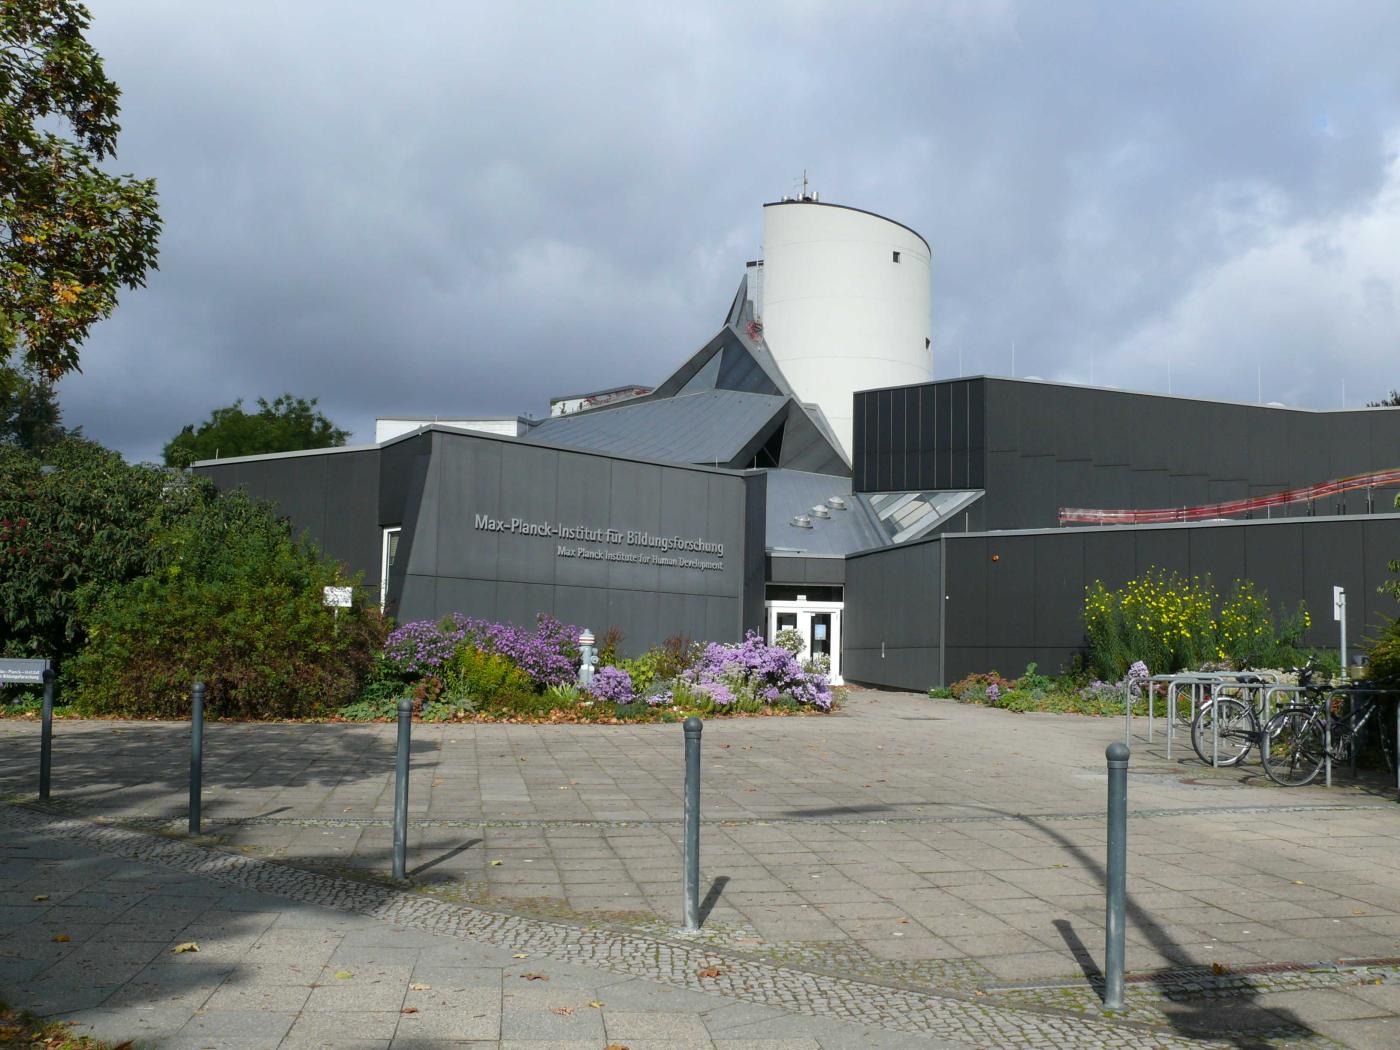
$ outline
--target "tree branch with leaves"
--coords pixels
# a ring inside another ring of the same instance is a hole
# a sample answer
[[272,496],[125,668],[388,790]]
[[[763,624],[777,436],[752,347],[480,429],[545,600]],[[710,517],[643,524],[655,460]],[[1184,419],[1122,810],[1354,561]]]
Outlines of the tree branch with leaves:
[[119,87],[106,76],[101,58],[82,35],[91,22],[87,7],[72,0],[0,0],[0,365],[13,368],[12,359],[50,382],[79,367],[79,348],[95,322],[113,313],[119,289],[143,286],[147,272],[156,267],[160,224],[154,180],[107,173],[100,165],[116,153]]

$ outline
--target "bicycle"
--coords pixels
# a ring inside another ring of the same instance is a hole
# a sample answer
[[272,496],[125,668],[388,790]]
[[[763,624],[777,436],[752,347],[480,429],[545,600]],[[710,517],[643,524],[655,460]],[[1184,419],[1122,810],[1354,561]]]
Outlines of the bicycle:
[[[1240,697],[1239,692],[1249,689],[1261,689],[1266,683],[1260,677],[1242,677],[1234,682],[1216,683],[1213,695],[1204,697],[1191,722],[1191,740],[1193,748],[1206,765],[1233,766],[1242,762],[1250,750],[1261,738],[1261,728],[1253,705]],[[1300,670],[1300,681],[1310,671]]]
[[[1332,713],[1331,697],[1346,694],[1348,686],[1326,692],[1327,699],[1322,703],[1292,703],[1280,709],[1264,728],[1270,740],[1263,757],[1263,768],[1273,782],[1288,787],[1304,786],[1314,780],[1327,759],[1337,762],[1350,758],[1362,731],[1379,709],[1381,703],[1373,697],[1362,697],[1367,707],[1359,719],[1354,718],[1353,706],[1355,697],[1349,699],[1347,717]],[[1394,761],[1383,740],[1382,749],[1388,768],[1394,769]]]

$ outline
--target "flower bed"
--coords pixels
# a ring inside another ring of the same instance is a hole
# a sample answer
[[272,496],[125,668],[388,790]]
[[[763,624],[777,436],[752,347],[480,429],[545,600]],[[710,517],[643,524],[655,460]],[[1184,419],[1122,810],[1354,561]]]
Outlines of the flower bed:
[[339,709],[341,720],[370,721],[395,717],[399,698],[412,697],[417,717],[427,721],[609,722],[620,721],[674,721],[693,714],[706,716],[823,713],[831,711],[838,701],[820,663],[801,661],[799,646],[785,637],[786,646],[768,644],[754,632],[737,644],[699,644],[676,638],[633,659],[620,659],[596,668],[587,688],[576,687],[579,662],[578,629],[542,614],[533,630],[454,615],[438,622],[422,621],[399,626],[388,637],[367,687],[356,701]]

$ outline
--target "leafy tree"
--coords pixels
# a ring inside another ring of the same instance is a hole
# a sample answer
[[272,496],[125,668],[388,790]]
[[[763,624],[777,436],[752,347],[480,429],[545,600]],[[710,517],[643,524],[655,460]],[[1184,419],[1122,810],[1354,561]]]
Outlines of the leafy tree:
[[32,451],[41,451],[60,441],[68,433],[61,424],[61,415],[52,383],[36,375],[32,371],[0,367],[0,443]]
[[241,398],[228,407],[215,409],[208,420],[197,426],[187,425],[163,448],[166,465],[185,467],[198,460],[342,446],[349,436],[348,431],[339,428],[315,408],[317,399],[296,398],[288,392],[271,402],[258,398],[258,411],[251,413],[243,411]]
[[146,574],[154,567],[153,536],[183,510],[197,490],[159,468],[129,465],[117,454],[85,439],[68,437],[46,450],[42,457],[14,446],[0,446],[0,655],[48,657],[63,662],[85,643],[84,614],[108,588]]
[[116,152],[119,89],[105,74],[101,58],[82,36],[91,18],[86,8],[73,0],[0,0],[0,366],[13,359],[51,381],[79,367],[78,349],[94,322],[112,314],[118,287],[137,288],[156,265],[160,225],[154,180],[108,174],[98,165]]
[[1377,401],[1368,402],[1366,407],[1400,407],[1400,390],[1392,389],[1388,397]]

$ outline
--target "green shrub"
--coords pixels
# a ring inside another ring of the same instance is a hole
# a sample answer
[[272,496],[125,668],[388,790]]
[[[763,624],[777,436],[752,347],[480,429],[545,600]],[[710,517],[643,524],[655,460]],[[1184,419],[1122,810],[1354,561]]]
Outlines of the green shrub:
[[154,536],[156,569],[150,574],[113,587],[100,597],[85,622],[89,643],[74,662],[75,704],[82,714],[172,718],[188,716],[190,683],[198,677],[206,682],[209,711],[216,716],[252,719],[328,716],[357,696],[383,642],[386,625],[376,609],[342,609],[337,618],[322,603],[322,587],[343,583],[337,567],[306,543],[296,541],[269,508],[237,493],[211,497],[161,530]]
[[441,699],[422,705],[421,718],[423,722],[447,722],[469,717],[477,711],[476,703],[468,697],[458,697],[451,699]]
[[443,665],[442,681],[447,695],[470,698],[480,705],[488,705],[504,694],[519,693],[534,694],[531,677],[506,656],[481,650],[471,645],[460,645]]
[[1142,661],[1153,674],[1168,673],[1219,661],[1235,668],[1294,665],[1299,659],[1297,646],[1311,622],[1305,604],[1276,622],[1265,593],[1257,591],[1250,581],[1236,580],[1228,598],[1221,602],[1209,578],[1189,578],[1153,569],[1113,591],[1097,580],[1086,591],[1084,619],[1090,662],[1102,678],[1118,682],[1135,661]]
[[1370,677],[1377,686],[1384,688],[1400,688],[1400,620],[1390,618],[1377,636],[1370,651]]
[[397,717],[397,696],[362,697],[339,708],[336,714],[347,721],[368,722],[384,719],[392,719]]

